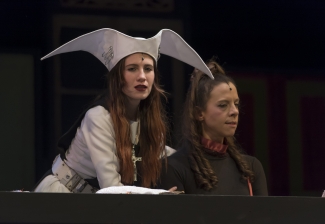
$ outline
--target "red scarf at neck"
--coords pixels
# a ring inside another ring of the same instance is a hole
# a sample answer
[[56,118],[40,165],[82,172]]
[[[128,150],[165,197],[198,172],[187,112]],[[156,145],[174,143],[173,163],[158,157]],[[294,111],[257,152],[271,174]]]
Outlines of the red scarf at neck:
[[[202,144],[204,148],[209,149],[212,151],[219,153],[217,154],[225,155],[227,151],[228,145],[226,144],[222,144],[214,141],[212,140],[207,139],[203,137],[201,139],[201,144]],[[225,142],[226,143],[226,139]]]

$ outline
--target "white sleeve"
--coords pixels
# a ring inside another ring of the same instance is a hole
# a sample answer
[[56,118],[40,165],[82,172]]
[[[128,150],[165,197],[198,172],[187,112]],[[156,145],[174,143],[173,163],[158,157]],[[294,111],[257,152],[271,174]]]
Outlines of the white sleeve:
[[170,156],[176,152],[176,150],[166,145],[165,144],[165,148],[167,157]]
[[89,110],[86,114],[81,125],[81,131],[83,135],[87,146],[89,150],[90,156],[96,172],[100,187],[104,188],[112,186],[122,186],[121,179],[119,172],[119,162],[116,151],[116,146],[115,135],[112,122],[110,115],[106,109],[101,106],[97,106]]

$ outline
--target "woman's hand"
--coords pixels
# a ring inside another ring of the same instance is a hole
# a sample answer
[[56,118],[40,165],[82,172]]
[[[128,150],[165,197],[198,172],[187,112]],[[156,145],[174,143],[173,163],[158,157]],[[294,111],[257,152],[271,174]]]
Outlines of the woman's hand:
[[173,192],[177,190],[177,186],[175,186],[173,187],[168,190],[169,192]]

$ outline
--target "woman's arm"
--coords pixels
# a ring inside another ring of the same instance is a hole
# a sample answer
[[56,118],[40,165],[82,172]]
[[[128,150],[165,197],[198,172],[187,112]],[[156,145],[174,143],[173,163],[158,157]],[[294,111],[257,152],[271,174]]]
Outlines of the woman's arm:
[[162,169],[161,173],[160,182],[158,182],[158,188],[163,188],[161,189],[169,190],[174,187],[176,186],[177,187],[177,191],[185,191],[185,188],[182,179],[183,179],[181,174],[177,168],[172,164],[168,163],[166,168],[165,164],[164,163]]
[[263,167],[261,163],[258,159],[254,158],[252,162],[252,167],[255,177],[255,179],[253,183],[252,184],[253,191],[253,195],[262,196],[268,196],[267,184],[265,175]]
[[90,109],[86,114],[83,120],[80,128],[84,138],[85,143],[89,151],[90,156],[97,175],[98,180],[100,188],[105,188],[111,186],[119,186],[123,185],[121,182],[121,177],[119,173],[119,162],[117,157],[116,148],[115,135],[112,121],[110,115],[106,109],[98,105],[97,107]]

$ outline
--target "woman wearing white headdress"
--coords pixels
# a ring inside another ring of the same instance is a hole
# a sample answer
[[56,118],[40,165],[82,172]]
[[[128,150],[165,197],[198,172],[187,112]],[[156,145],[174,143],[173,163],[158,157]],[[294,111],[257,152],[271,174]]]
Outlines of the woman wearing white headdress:
[[161,102],[161,97],[165,97],[164,92],[159,85],[157,70],[157,60],[160,53],[174,57],[195,67],[210,75],[210,71],[192,48],[179,36],[171,30],[162,30],[154,37],[147,39],[131,37],[112,29],[101,29],[77,38],[60,47],[43,58],[47,58],[57,54],[80,50],[89,52],[99,59],[109,70],[107,77],[107,89],[89,109],[85,111],[69,131],[60,138],[58,146],[63,149],[61,154],[54,160],[52,168],[35,188],[35,192],[94,192],[98,189],[112,186],[133,185],[147,187],[155,187],[161,171],[161,157],[165,157],[169,148],[165,147],[167,127],[165,121],[165,111]]

